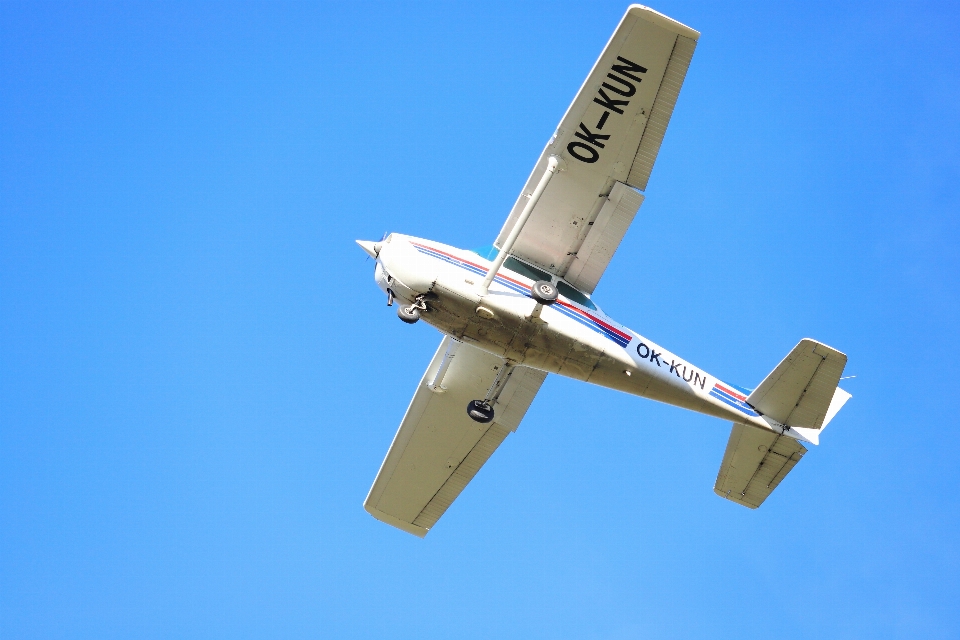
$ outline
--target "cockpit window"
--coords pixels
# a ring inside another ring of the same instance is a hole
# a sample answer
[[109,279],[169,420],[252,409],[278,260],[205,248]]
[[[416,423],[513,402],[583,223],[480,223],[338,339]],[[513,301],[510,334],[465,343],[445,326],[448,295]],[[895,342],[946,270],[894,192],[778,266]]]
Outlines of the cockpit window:
[[[535,281],[551,281],[552,277],[550,274],[537,268],[521,262],[511,256],[504,261],[504,267],[516,273]],[[499,251],[494,245],[489,246],[471,250],[471,251],[487,260],[492,261],[498,256]]]
[[[511,256],[504,261],[504,267],[516,273],[535,281],[553,281],[553,276],[546,272],[517,260]],[[557,280],[556,284],[560,294],[582,306],[595,311],[599,311],[598,307],[592,302],[590,298],[562,280]],[[500,252],[494,245],[484,246],[471,251],[489,261],[495,260]]]
[[595,304],[585,295],[565,282],[558,280],[557,285],[559,293],[565,297],[587,308],[594,310],[598,310]]

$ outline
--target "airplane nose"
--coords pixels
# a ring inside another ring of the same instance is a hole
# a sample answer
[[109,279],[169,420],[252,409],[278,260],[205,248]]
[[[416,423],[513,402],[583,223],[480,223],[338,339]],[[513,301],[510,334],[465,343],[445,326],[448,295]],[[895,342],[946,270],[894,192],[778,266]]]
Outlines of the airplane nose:
[[382,244],[378,242],[368,241],[356,240],[356,243],[370,256],[375,259],[378,257]]

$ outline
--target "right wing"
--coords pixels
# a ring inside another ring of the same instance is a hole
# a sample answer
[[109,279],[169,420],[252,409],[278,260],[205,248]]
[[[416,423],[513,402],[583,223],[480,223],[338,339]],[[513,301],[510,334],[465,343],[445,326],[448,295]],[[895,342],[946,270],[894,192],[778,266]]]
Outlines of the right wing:
[[[479,349],[445,337],[421,381],[364,503],[365,510],[378,519],[420,537],[425,536],[509,433],[516,430],[546,376],[544,372],[521,366],[513,367],[494,406],[495,419],[487,424],[476,423],[466,413],[470,400],[482,399],[504,364],[502,359]],[[450,345],[455,345],[455,356],[450,359],[439,390],[431,388]]]
[[715,492],[722,497],[753,509],[758,508],[808,450],[795,439],[755,427],[734,423],[715,486]]
[[541,155],[494,245],[501,247],[544,172],[551,154],[563,159],[562,170],[550,182],[525,225],[511,253],[563,278],[583,291],[591,294],[644,198],[635,191],[645,189],[700,33],[646,7],[634,5],[630,6]]

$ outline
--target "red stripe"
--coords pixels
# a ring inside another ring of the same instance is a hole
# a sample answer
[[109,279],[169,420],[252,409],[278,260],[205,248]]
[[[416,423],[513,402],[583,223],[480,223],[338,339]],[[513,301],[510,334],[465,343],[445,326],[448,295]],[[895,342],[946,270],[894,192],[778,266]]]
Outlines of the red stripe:
[[585,316],[608,330],[629,341],[632,340],[632,336],[621,331],[601,320],[567,303],[560,301],[559,304]]
[[736,392],[729,389],[718,383],[715,385],[722,391],[742,401],[746,401],[746,397]]
[[[489,266],[485,267],[465,260],[459,257],[439,250],[434,248],[416,243],[410,243],[415,246],[435,252],[463,263],[480,269],[489,270]],[[526,287],[526,285],[509,277],[505,276],[498,272],[496,277],[503,279],[522,287]]]
[[498,272],[495,278],[500,278],[522,287],[527,288],[525,284],[503,275]]

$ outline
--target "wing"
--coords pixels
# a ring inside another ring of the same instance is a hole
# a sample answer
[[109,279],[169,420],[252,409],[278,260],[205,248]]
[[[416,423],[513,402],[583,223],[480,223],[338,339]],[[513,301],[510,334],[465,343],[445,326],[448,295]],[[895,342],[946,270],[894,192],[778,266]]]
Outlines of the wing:
[[[515,244],[512,253],[562,277],[585,292],[591,294],[644,198],[633,189],[644,191],[700,33],[645,7],[634,5],[629,8],[543,152],[495,243],[500,248],[546,168],[547,159],[553,154],[563,158],[563,170],[550,182]],[[583,253],[583,248],[602,246],[603,251]]]
[[754,509],[760,506],[807,451],[804,446],[794,439],[754,427],[734,423],[715,486],[715,492],[722,497]]
[[[469,345],[445,337],[420,383],[364,504],[366,510],[379,520],[421,537],[425,536],[510,432],[515,431],[546,376],[544,372],[524,367],[513,367],[494,407],[496,417],[492,423],[481,424],[471,420],[465,411],[470,400],[483,398],[503,364],[501,359]],[[450,346],[455,345],[455,356],[444,362]],[[438,371],[445,365],[442,382],[436,380]],[[439,382],[439,390],[434,390],[434,382]]]

